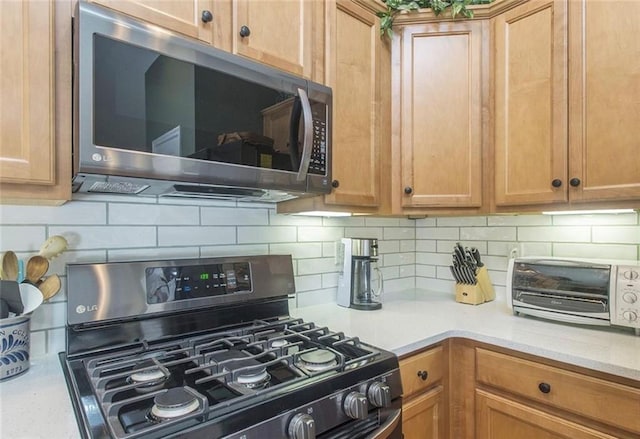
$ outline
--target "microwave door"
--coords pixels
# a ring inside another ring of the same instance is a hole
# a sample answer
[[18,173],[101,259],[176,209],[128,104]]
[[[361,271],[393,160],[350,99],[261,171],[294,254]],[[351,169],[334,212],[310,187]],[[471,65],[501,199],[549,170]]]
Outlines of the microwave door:
[[[291,113],[290,128],[290,152],[293,171],[297,170],[296,181],[306,181],[311,159],[313,139],[313,120],[311,106],[307,93],[302,89],[298,89],[298,96],[295,98]],[[300,127],[300,121],[301,117],[303,121],[303,133],[302,150],[300,153],[298,143]]]

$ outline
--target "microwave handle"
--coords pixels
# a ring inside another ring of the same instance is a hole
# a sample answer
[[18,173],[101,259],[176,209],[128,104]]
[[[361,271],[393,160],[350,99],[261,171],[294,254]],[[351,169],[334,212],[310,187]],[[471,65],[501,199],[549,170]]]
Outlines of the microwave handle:
[[302,108],[302,115],[304,122],[304,133],[302,153],[300,159],[300,164],[297,175],[297,181],[304,181],[306,178],[310,164],[313,142],[313,121],[311,107],[307,94],[304,90],[299,88],[298,91]]

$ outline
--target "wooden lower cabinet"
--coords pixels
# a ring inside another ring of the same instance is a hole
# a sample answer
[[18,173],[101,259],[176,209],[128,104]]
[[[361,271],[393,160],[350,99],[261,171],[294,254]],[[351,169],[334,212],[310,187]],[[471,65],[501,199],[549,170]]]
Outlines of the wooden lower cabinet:
[[462,338],[450,338],[427,350],[401,359],[400,369],[403,386],[403,432],[405,439],[597,439],[640,439],[640,382],[610,375]]
[[476,416],[477,424],[476,439],[503,439],[507,438],[518,439],[612,439],[616,437],[592,429],[554,415],[488,392],[476,390]]
[[442,438],[444,433],[440,424],[446,412],[444,405],[444,391],[442,385],[437,387],[412,399],[403,405],[402,422],[403,434],[405,439],[415,439]]

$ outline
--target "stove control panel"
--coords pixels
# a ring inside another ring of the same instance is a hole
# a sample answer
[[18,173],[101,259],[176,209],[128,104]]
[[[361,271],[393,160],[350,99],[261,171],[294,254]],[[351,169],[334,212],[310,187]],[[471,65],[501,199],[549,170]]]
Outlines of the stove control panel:
[[[255,439],[274,438],[299,439],[314,439],[335,428],[356,429],[362,433],[362,428],[378,429],[392,414],[400,413],[402,400],[401,395],[402,391],[399,370],[396,369],[388,373],[378,376],[309,403],[236,433],[224,437],[223,439]],[[344,437],[349,437],[349,430],[345,430]]]

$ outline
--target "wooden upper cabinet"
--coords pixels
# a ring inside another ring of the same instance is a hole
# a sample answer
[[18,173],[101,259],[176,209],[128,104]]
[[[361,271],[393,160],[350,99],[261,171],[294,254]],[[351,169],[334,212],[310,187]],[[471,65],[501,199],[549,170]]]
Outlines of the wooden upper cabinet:
[[[314,56],[322,58],[322,46],[317,47],[322,41],[315,30],[323,30],[324,13],[323,2],[304,0],[276,0],[266,1],[244,0],[233,0],[232,40],[234,53],[250,58],[303,77],[312,78],[318,76],[314,69],[318,67]],[[320,49],[317,53],[314,49]]]
[[494,122],[495,126],[495,201],[497,206],[562,202],[567,201],[567,54],[566,50],[567,28],[566,0],[532,0],[497,17],[494,22],[495,50],[494,80],[495,100]]
[[569,73],[569,94],[570,98],[569,133],[570,158],[569,177],[576,185],[569,188],[571,200],[619,200],[640,199],[640,22],[640,1],[623,1],[619,7],[612,7],[611,2],[591,0],[569,0],[569,44],[570,50]]
[[397,35],[394,48],[400,51],[394,55],[394,96],[394,127],[399,127],[399,132],[394,132],[394,169],[399,168],[400,175],[395,181],[393,197],[403,207],[479,207],[482,203],[482,151],[483,141],[482,118],[483,103],[482,66],[484,27],[482,21],[466,21],[408,25],[396,30]]
[[[214,0],[89,0],[93,2],[157,25],[208,43],[213,43],[213,28],[219,23],[214,15],[213,6]],[[207,21],[205,10],[211,13],[211,21]],[[203,13],[205,13],[205,17],[203,21]]]
[[55,184],[54,81],[54,2],[44,2],[1,1],[0,7],[0,182],[51,185]]

